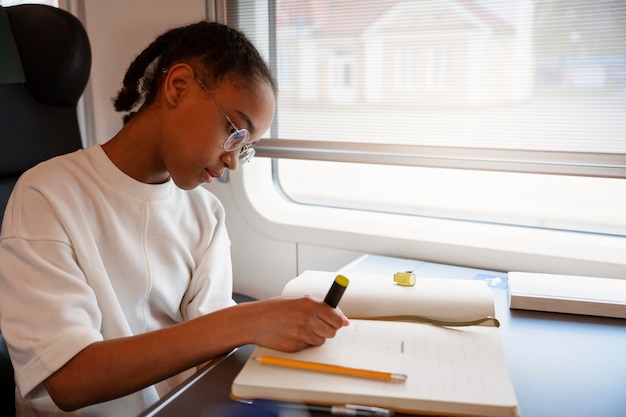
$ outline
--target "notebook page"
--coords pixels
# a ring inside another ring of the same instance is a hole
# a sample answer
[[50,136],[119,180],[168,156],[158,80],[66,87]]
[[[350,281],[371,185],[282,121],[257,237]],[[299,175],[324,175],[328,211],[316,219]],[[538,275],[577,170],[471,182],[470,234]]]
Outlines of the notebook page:
[[420,323],[384,322],[352,319],[351,325],[341,330],[334,339],[330,339],[323,345],[292,354],[284,353],[258,347],[252,356],[267,355],[382,371],[408,374],[406,382],[389,382],[264,365],[251,359],[233,383],[233,395],[238,396],[340,404],[357,403],[413,412],[425,412],[466,415],[516,416],[518,412],[516,399],[510,379],[497,328],[482,326],[463,328],[443,328]]

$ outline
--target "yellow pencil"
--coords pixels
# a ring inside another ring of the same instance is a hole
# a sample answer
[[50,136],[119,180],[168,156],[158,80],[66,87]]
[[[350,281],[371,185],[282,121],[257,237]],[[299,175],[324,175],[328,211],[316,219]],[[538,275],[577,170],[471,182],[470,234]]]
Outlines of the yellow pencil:
[[321,372],[373,379],[394,382],[403,382],[407,379],[407,375],[398,373],[394,373],[370,370],[346,367],[335,365],[283,358],[268,356],[259,356],[253,358],[263,364]]

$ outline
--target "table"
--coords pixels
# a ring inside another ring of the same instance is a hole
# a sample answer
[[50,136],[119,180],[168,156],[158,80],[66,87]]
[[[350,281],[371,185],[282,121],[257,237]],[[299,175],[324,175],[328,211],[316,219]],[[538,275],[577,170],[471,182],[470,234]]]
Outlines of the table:
[[[505,273],[373,255],[366,255],[338,271],[343,274],[360,273],[393,275],[397,271],[413,271],[417,277],[482,279],[489,283],[493,290],[497,316],[501,323],[500,330],[512,380],[523,417],[626,417],[626,320],[585,316],[515,310],[509,310]],[[270,412],[262,414],[246,405],[229,400],[230,385],[255,346],[244,346],[212,362],[167,397],[144,413],[143,417],[177,417],[181,416],[210,417],[279,416]],[[325,416],[329,414],[313,413],[290,413],[289,417]],[[287,417],[284,412],[279,417]]]

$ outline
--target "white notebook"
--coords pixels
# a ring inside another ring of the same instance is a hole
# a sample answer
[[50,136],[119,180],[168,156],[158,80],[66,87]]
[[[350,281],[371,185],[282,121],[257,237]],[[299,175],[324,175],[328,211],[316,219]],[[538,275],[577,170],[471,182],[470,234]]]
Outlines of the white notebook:
[[620,318],[626,318],[626,280],[578,276],[517,272],[509,272],[509,300],[511,309],[518,309],[576,314]]
[[[401,287],[379,276],[349,275],[350,283],[338,306],[350,317],[350,325],[338,331],[337,335],[320,346],[289,354],[258,346],[232,384],[232,396],[237,399],[264,399],[330,405],[356,404],[383,408],[410,414],[519,417],[519,408],[507,365],[498,327],[491,325],[443,326],[417,322],[358,319],[353,317],[420,317],[449,322],[463,322],[493,314],[493,296],[483,281],[419,279],[414,287]],[[404,382],[383,381],[263,364],[253,358],[266,356],[408,375]],[[325,295],[335,274],[309,271],[287,284],[282,295]]]

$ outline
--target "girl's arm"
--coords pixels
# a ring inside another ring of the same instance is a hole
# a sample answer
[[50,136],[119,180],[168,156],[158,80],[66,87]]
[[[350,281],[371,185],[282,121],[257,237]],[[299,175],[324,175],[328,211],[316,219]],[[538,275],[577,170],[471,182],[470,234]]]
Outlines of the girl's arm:
[[281,297],[252,302],[243,303],[167,328],[139,335],[93,343],[80,352],[43,382],[55,403],[63,410],[69,411],[124,396],[154,384],[207,361],[211,358],[245,344],[254,344],[284,351],[298,351],[310,346],[322,345],[327,338],[332,338],[338,329],[349,323],[344,315],[321,301],[308,297],[289,298]]

